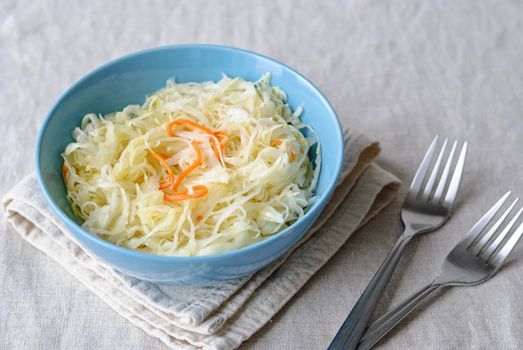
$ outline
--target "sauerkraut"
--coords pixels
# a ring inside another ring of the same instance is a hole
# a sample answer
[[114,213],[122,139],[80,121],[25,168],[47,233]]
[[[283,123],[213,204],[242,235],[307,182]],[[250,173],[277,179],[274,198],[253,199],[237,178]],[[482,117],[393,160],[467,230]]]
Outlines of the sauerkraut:
[[300,122],[301,106],[292,111],[286,103],[286,93],[270,84],[270,75],[266,74],[255,82],[224,76],[219,82],[189,83],[179,84],[170,79],[164,88],[149,96],[143,105],[130,105],[120,111],[104,115],[88,114],[73,132],[74,141],[68,145],[62,155],[64,160],[64,177],[68,199],[74,212],[83,222],[84,228],[104,239],[121,246],[160,255],[188,256],[213,254],[247,246],[275,234],[299,219],[313,201],[320,165],[319,143],[315,148],[316,156],[314,168],[308,154],[317,140],[304,137],[300,130],[309,127]]

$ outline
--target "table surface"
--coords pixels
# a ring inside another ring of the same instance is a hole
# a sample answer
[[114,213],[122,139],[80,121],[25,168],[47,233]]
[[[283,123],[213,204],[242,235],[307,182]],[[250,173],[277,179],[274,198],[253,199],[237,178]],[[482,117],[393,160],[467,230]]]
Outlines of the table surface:
[[[429,281],[438,272],[441,260],[478,217],[508,188],[523,195],[521,151],[523,146],[523,2],[500,0],[416,1],[235,1],[38,1],[0,1],[0,141],[0,195],[6,192],[33,169],[33,154],[36,132],[50,106],[69,85],[100,64],[127,53],[159,45],[196,42],[231,45],[256,51],[283,61],[309,77],[327,94],[343,123],[381,141],[383,151],[379,163],[408,183],[429,141],[437,134],[469,141],[470,146],[460,199],[453,218],[438,232],[420,237],[409,247],[376,313],[380,314]],[[163,348],[162,342],[152,338],[122,318],[56,264],[24,242],[1,217],[0,228],[0,348],[49,349],[118,349]],[[321,349],[327,346],[357,298],[401,232],[400,198],[351,238],[332,259],[269,324],[242,346],[246,349]],[[425,348],[446,349],[523,349],[523,246],[518,247],[508,265],[492,280],[478,287],[450,289],[437,295],[380,343],[379,349]]]

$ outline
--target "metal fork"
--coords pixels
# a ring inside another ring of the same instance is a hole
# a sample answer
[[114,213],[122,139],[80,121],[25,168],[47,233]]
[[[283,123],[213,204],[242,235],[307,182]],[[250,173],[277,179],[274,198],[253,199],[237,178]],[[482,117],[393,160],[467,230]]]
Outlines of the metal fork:
[[328,350],[343,349],[355,349],[368,324],[370,317],[376,306],[377,302],[382,294],[406,247],[411,240],[416,235],[433,231],[442,226],[448,219],[456,199],[463,171],[467,149],[467,145],[465,141],[455,165],[453,160],[456,152],[457,140],[453,143],[443,170],[440,170],[448,143],[448,139],[444,140],[439,152],[435,152],[439,144],[439,136],[436,136],[427,151],[415,175],[402,208],[401,216],[404,227],[404,231],[349,314],[330,345]]
[[[511,230],[523,211],[523,207],[509,220],[509,215],[513,210],[519,198],[515,200],[499,219],[487,231],[486,228],[510,195],[510,190],[474,225],[462,241],[461,240],[448,255],[442,266],[440,275],[431,283],[409,297],[390,312],[379,319],[368,328],[357,349],[366,350],[370,348],[428,296],[443,287],[452,286],[466,286],[479,284],[489,279],[499,270],[510,254],[523,234],[523,222],[515,230]],[[504,228],[500,227],[505,224]]]

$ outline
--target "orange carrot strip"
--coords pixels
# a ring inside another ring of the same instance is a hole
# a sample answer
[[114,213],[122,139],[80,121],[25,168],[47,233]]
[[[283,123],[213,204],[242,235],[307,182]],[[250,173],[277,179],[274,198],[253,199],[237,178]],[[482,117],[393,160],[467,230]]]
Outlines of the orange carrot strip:
[[209,137],[209,141],[211,145],[212,151],[213,149],[214,154],[218,161],[221,161],[220,154],[218,150],[218,146],[215,139],[213,137]]
[[150,149],[149,150],[149,151],[159,162],[167,171],[170,177],[173,177],[174,175],[173,171],[172,170],[168,164],[166,162],[164,158],[157,153]]
[[226,137],[226,133],[224,131],[218,130],[219,131],[215,131],[214,134],[217,138],[222,139]]
[[194,193],[191,194],[176,192],[172,194],[164,194],[164,200],[171,201],[178,201],[186,199],[192,199],[199,198],[204,196],[208,193],[208,189],[206,186],[202,185],[196,185],[192,187]]
[[64,178],[66,178],[69,172],[69,170],[65,164],[63,164],[62,173]]
[[[172,186],[172,185],[174,181],[174,176],[170,176],[170,175],[165,179],[163,179],[159,186],[159,189],[164,189],[169,187]],[[166,160],[166,159],[170,158],[170,156],[166,154],[162,153],[156,153],[159,155]]]
[[164,189],[172,186],[174,181],[174,178],[170,178],[172,179],[165,180],[161,183],[159,185],[159,189],[162,190]]
[[196,186],[192,186],[194,193],[189,195],[192,198],[197,198],[205,196],[207,193],[208,195],[208,189],[206,186],[202,185],[194,185]]
[[282,144],[282,141],[280,139],[276,139],[272,141],[271,144],[272,147],[276,147]]
[[201,130],[209,134],[214,134],[213,131],[206,127],[191,120],[185,119],[178,119],[170,122],[167,126],[167,131],[170,137],[171,136],[175,136],[174,132],[172,130],[173,126],[176,125],[183,125],[185,124]]
[[200,148],[199,147],[199,142],[195,140],[191,142],[191,144],[197,156],[197,159],[188,167],[180,173],[176,179],[173,184],[173,190],[176,191],[183,180],[187,175],[201,165],[202,159],[202,153]]
[[184,194],[176,192],[172,194],[168,194],[164,193],[164,201],[179,201],[185,199],[187,199],[185,194]]
[[162,189],[166,188],[172,185],[174,181],[174,174],[171,168],[167,163],[164,158],[155,152],[149,149],[149,151],[159,162],[163,167],[167,170],[168,174],[169,181],[165,181],[159,185],[159,188]]
[[197,217],[196,215],[196,221],[199,222],[203,219],[203,216],[202,215],[198,215]]
[[291,161],[295,161],[296,159],[296,155],[293,149],[292,151],[291,149],[290,154],[290,159]]

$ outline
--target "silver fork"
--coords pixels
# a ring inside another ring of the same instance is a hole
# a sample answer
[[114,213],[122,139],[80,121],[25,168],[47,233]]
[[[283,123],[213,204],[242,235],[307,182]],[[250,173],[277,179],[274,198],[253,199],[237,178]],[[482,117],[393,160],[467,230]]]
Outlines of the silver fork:
[[[370,348],[428,296],[441,288],[449,286],[466,286],[479,284],[489,279],[499,270],[510,254],[523,234],[523,222],[515,230],[511,230],[523,211],[523,207],[509,220],[509,215],[513,210],[519,198],[516,199],[487,232],[486,228],[510,195],[510,190],[473,226],[464,239],[460,241],[448,255],[442,266],[440,275],[431,283],[409,297],[390,312],[379,319],[368,328],[357,349],[366,350]],[[504,229],[500,227],[505,223]]]
[[401,215],[404,226],[404,231],[349,314],[330,345],[328,350],[343,349],[355,349],[368,324],[370,317],[374,310],[379,299],[382,294],[406,247],[411,240],[416,235],[433,231],[442,226],[448,219],[456,199],[463,171],[467,148],[466,141],[463,145],[455,165],[453,161],[456,153],[457,141],[453,143],[443,170],[440,172],[448,142],[448,138],[444,140],[439,152],[435,152],[439,144],[439,137],[436,136],[427,151],[415,175],[402,208]]

